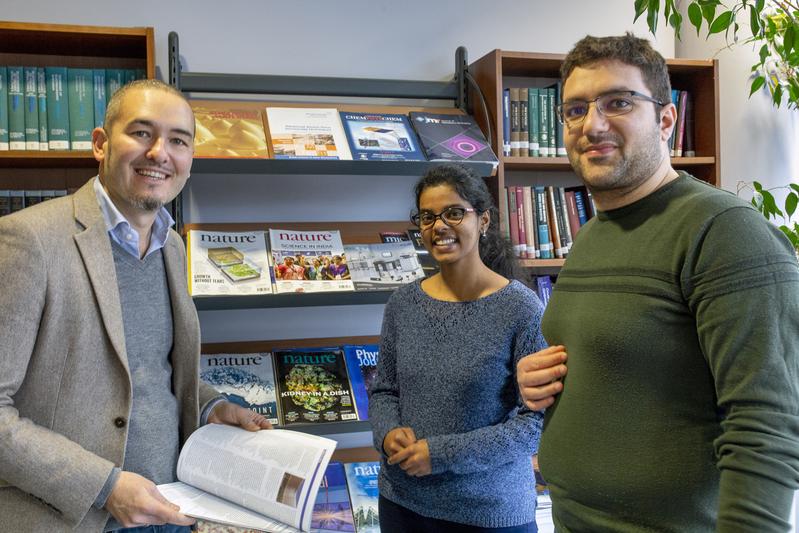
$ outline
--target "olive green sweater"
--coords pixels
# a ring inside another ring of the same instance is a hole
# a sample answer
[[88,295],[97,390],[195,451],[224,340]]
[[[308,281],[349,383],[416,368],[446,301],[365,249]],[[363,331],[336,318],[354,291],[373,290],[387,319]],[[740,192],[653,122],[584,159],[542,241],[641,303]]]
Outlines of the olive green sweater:
[[555,287],[542,323],[547,343],[565,345],[569,356],[565,389],[547,415],[539,458],[543,475],[550,485],[555,523],[559,531],[715,531],[755,532],[786,531],[793,492],[799,484],[799,266],[786,238],[745,202],[682,173],[680,177],[638,202],[597,216],[581,229]]

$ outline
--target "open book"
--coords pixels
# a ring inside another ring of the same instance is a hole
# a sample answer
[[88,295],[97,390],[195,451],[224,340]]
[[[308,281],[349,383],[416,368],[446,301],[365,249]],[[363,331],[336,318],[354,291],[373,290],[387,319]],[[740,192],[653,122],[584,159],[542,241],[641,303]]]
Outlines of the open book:
[[177,467],[178,482],[157,486],[167,500],[179,506],[182,513],[193,517],[231,525],[273,532],[309,531],[314,504],[321,480],[336,445],[335,441],[322,437],[286,430],[267,430],[252,432],[226,425],[209,424],[195,431],[186,442],[180,454]]

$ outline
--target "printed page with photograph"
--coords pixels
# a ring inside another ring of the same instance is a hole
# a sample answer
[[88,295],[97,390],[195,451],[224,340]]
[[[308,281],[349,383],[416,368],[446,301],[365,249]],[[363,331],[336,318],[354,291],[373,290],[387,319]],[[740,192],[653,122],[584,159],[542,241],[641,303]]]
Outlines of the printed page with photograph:
[[209,424],[194,432],[187,441],[180,454],[177,469],[179,482],[157,486],[169,501],[180,506],[182,512],[190,516],[225,524],[277,532],[298,530],[309,531],[314,504],[322,477],[336,445],[335,441],[322,437],[284,430],[267,430],[252,432],[225,425]]

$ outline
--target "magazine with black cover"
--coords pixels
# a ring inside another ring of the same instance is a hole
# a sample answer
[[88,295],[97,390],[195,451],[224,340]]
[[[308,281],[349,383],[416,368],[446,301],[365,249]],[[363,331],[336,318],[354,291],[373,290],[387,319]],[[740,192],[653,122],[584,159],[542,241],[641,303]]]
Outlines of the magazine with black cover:
[[498,166],[498,161],[488,142],[474,119],[468,115],[438,114],[422,112],[409,112],[412,124],[418,135],[428,160],[433,161],[453,161],[488,162]]
[[400,242],[346,245],[344,247],[350,272],[356,291],[393,290],[406,284],[425,277],[425,275],[412,243],[408,241]]
[[268,352],[261,353],[233,353],[205,354],[201,355],[200,378],[213,387],[230,401],[263,415],[274,425],[279,424],[275,378],[272,354]]
[[323,347],[319,348],[300,348],[274,351],[279,400],[284,426],[303,423],[319,423],[357,420],[357,413],[348,376],[344,353],[340,347]]
[[232,426],[217,424],[209,424],[200,428],[189,437],[180,453],[177,466],[178,482],[160,485],[158,489],[167,500],[179,506],[182,513],[193,517],[238,527],[247,527],[269,532],[287,532],[310,531],[313,508],[322,478],[336,445],[335,441],[323,437],[279,429],[251,432]]

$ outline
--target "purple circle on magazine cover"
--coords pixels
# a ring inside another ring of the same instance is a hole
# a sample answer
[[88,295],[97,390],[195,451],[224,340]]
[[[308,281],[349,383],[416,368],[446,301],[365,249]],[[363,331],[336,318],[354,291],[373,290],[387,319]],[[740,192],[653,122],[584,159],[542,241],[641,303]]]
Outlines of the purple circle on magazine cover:
[[449,149],[465,159],[467,159],[482,150],[487,146],[463,134],[460,134],[449,139],[443,143]]

